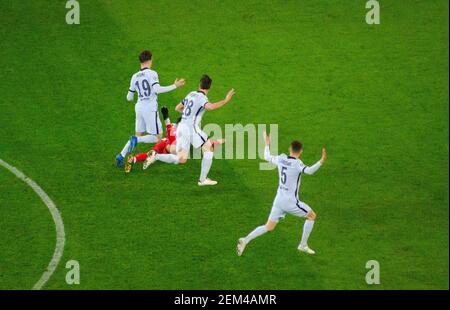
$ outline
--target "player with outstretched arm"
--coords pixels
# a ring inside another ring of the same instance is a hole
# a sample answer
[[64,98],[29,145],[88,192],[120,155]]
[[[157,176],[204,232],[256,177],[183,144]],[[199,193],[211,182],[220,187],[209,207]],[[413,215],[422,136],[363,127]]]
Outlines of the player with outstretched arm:
[[[140,153],[135,156],[131,153],[127,155],[124,168],[125,172],[129,173],[137,162],[144,162],[143,168],[144,170],[148,168],[148,163],[147,158],[148,158],[157,154],[176,154],[176,134],[177,126],[181,120],[181,116],[175,123],[171,123],[169,116],[169,112],[167,107],[163,106],[161,110],[166,127],[166,137],[161,139],[159,142],[154,145],[150,151]],[[213,147],[225,143],[225,139],[221,139],[212,141]]]
[[286,214],[291,214],[298,217],[306,218],[303,229],[301,241],[298,247],[298,251],[305,252],[312,255],[316,253],[308,246],[308,238],[313,228],[316,215],[314,211],[305,203],[299,200],[298,195],[302,174],[312,175],[324,164],[327,159],[326,149],[322,149],[322,156],[320,160],[311,167],[305,166],[300,159],[303,152],[303,145],[298,141],[293,141],[290,146],[289,150],[290,156],[283,154],[274,157],[270,153],[270,137],[264,133],[265,147],[264,156],[265,160],[277,166],[279,174],[279,184],[277,194],[273,204],[269,218],[266,224],[258,227],[245,237],[239,239],[237,246],[237,255],[241,256],[250,241],[266,233],[274,230],[279,220],[284,218]]
[[141,64],[141,69],[132,76],[127,96],[128,101],[133,101],[135,93],[138,98],[135,108],[136,117],[135,128],[136,133],[131,137],[122,150],[116,157],[116,162],[118,167],[122,167],[127,153],[131,153],[138,143],[156,143],[162,138],[162,125],[159,117],[158,108],[158,95],[164,93],[177,89],[185,85],[185,79],[176,79],[173,85],[167,86],[160,86],[158,74],[151,69],[153,62],[151,51],[143,51],[139,56],[139,60]]
[[211,111],[219,109],[228,103],[232,98],[234,94],[234,88],[229,91],[224,99],[216,103],[210,103],[208,99],[207,95],[211,87],[212,81],[208,75],[203,75],[200,80],[199,90],[189,93],[182,102],[176,106],[176,111],[182,113],[182,121],[177,125],[176,140],[176,154],[155,154],[147,159],[145,164],[147,167],[157,161],[174,164],[183,164],[187,161],[191,144],[195,148],[201,148],[203,153],[203,157],[201,165],[201,171],[198,183],[199,186],[216,185],[217,181],[212,180],[208,178],[208,174],[212,165],[213,155],[213,144],[206,133],[203,132],[200,127],[202,117],[205,111]]

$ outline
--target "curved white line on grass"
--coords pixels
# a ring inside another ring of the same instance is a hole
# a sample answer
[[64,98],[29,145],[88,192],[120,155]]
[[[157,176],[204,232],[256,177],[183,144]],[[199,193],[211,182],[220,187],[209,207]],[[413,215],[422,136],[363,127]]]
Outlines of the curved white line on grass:
[[46,205],[50,212],[54,221],[56,228],[56,245],[53,256],[46,270],[41,277],[32,288],[34,290],[40,290],[44,286],[51,276],[55,270],[63,254],[64,247],[65,241],[65,236],[64,225],[60,214],[54,203],[50,198],[39,185],[29,178],[15,167],[10,165],[1,159],[0,160],[0,165],[4,167],[11,172],[17,177],[23,181],[32,188]]

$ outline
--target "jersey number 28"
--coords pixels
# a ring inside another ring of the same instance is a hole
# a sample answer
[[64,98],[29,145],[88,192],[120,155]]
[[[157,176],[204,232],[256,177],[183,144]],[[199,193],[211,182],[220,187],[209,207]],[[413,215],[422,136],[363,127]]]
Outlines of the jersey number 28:
[[186,99],[185,98],[183,103],[184,105],[184,114],[186,117],[190,116],[190,115],[192,112],[192,108],[194,104],[195,103],[191,100],[189,101]]

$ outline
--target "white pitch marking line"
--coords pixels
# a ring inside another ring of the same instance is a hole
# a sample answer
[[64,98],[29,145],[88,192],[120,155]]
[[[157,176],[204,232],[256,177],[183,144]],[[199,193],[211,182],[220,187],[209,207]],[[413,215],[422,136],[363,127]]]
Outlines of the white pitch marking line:
[[65,242],[65,235],[64,226],[61,215],[56,207],[56,206],[49,196],[48,196],[40,186],[16,168],[10,165],[1,159],[0,160],[0,165],[4,167],[11,172],[17,177],[23,181],[32,188],[46,205],[50,212],[54,221],[56,228],[56,245],[52,259],[49,263],[47,268],[44,272],[41,277],[32,288],[34,290],[40,290],[44,286],[51,276],[55,270],[59,263],[63,254]]

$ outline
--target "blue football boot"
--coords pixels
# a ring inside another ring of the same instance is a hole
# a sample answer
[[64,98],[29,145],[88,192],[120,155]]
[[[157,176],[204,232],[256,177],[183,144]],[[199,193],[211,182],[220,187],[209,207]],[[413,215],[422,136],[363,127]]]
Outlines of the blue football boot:
[[116,164],[118,168],[119,168],[123,167],[124,163],[124,158],[120,153],[116,156],[115,160],[116,158]]
[[131,136],[129,142],[130,140],[130,143],[129,148],[127,153],[129,154],[133,152],[133,151],[137,145],[138,141],[137,142],[137,137],[135,136]]

